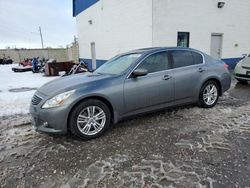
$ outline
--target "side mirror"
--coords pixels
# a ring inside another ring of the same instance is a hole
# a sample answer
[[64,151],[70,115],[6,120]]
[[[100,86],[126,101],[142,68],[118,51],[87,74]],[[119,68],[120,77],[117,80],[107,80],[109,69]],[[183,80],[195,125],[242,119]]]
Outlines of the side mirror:
[[148,74],[148,71],[145,69],[138,69],[134,70],[134,72],[132,74],[133,77],[137,77],[144,76]]

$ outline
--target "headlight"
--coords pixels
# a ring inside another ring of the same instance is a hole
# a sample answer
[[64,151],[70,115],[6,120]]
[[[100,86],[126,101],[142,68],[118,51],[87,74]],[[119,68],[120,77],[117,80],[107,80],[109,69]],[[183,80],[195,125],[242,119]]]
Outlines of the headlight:
[[242,62],[238,62],[236,65],[234,70],[237,69],[242,68]]
[[76,90],[72,90],[65,92],[57,95],[52,98],[47,100],[43,105],[42,108],[51,108],[59,106],[63,104],[66,99],[72,95],[75,91]]
[[242,62],[240,62],[236,64],[238,65],[236,66],[242,66]]

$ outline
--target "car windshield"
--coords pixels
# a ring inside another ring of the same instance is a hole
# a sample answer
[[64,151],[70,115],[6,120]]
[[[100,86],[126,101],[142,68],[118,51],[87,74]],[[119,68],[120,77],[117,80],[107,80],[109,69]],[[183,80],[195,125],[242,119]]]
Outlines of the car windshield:
[[141,55],[141,53],[132,53],[134,54],[129,54],[125,55],[117,56],[108,61],[96,70],[95,72],[101,74],[120,74],[122,73],[130,67]]

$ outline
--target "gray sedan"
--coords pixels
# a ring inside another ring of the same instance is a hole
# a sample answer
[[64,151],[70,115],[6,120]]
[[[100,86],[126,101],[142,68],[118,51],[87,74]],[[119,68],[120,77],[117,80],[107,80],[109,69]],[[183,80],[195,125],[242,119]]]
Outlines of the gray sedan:
[[230,88],[231,78],[226,66],[221,60],[216,60],[202,52],[193,49],[181,48],[150,48],[136,50],[123,54],[117,56],[107,62],[92,73],[74,75],[57,79],[46,84],[37,90],[32,99],[30,107],[30,112],[37,131],[52,133],[66,133],[69,131],[83,139],[92,139],[100,136],[108,129],[110,125],[130,116],[162,109],[174,106],[195,103],[204,108],[209,108],[215,106],[219,98],[224,92]]

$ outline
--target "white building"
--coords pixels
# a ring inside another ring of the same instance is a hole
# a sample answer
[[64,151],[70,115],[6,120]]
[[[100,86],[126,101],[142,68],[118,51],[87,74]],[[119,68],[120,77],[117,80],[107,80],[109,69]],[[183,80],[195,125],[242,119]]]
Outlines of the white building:
[[80,58],[91,59],[91,43],[95,43],[96,54],[97,60],[106,60],[117,54],[134,49],[156,46],[184,46],[194,48],[205,52],[217,58],[221,58],[233,66],[233,63],[243,54],[250,53],[250,0],[223,0],[223,3],[218,0],[73,0],[73,13],[76,18],[78,35],[80,48]]

